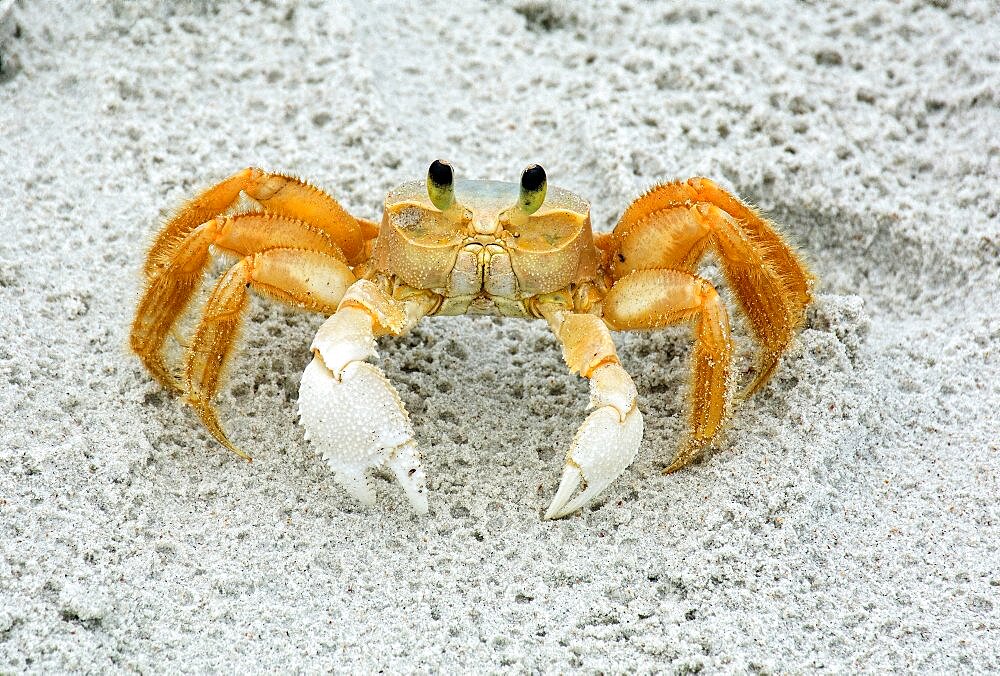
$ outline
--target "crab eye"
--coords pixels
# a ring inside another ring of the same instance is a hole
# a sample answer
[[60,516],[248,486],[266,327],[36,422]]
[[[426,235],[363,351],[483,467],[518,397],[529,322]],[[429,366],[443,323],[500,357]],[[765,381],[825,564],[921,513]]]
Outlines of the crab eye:
[[452,167],[448,162],[441,160],[435,160],[429,167],[427,179],[427,187],[430,200],[434,206],[442,212],[447,211],[455,202],[454,190],[454,176]]
[[547,186],[545,170],[539,164],[532,164],[525,168],[521,175],[520,190],[518,201],[518,208],[526,215],[534,214],[542,205],[546,196]]

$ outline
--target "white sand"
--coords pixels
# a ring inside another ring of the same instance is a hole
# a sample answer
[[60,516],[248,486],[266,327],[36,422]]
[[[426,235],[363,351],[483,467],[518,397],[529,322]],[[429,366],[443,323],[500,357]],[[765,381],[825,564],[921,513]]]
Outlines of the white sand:
[[[995,2],[748,2],[715,9],[625,1],[595,12],[547,2],[405,4],[239,3],[36,3],[18,0],[3,59],[20,64],[0,85],[0,671],[269,669],[620,671],[1000,671],[1000,310],[1000,60],[1000,23]],[[192,192],[249,164],[298,173],[328,189],[356,214],[377,217],[383,194],[440,156],[451,160],[462,176],[515,180],[524,164],[540,161],[554,182],[591,198],[596,228],[608,229],[631,198],[657,180],[709,175],[771,212],[809,257],[822,283],[806,329],[768,388],[736,414],[727,443],[705,461],[673,477],[659,474],[683,430],[689,331],[616,337],[624,364],[636,377],[648,430],[638,458],[598,505],[560,523],[541,522],[586,401],[586,383],[566,373],[556,344],[541,323],[485,318],[428,319],[410,337],[382,343],[383,365],[410,408],[430,479],[431,514],[415,519],[396,485],[379,480],[379,507],[363,510],[338,488],[294,421],[298,383],[319,318],[255,300],[241,352],[218,404],[234,439],[256,455],[251,466],[220,450],[189,411],[158,387],[125,348],[146,244],[163,216]]]

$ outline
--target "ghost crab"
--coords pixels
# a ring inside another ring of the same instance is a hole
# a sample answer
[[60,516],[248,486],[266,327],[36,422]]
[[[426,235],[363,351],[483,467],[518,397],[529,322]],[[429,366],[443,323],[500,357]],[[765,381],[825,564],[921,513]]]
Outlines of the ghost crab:
[[[709,248],[713,249],[760,348],[755,376],[737,399],[748,397],[768,380],[800,325],[811,296],[812,276],[792,249],[762,215],[704,177],[658,185],[631,203],[611,233],[592,235],[588,202],[571,192],[547,185],[544,169],[534,164],[524,170],[519,183],[475,180],[455,181],[451,165],[439,160],[431,164],[426,180],[404,183],[387,194],[381,224],[351,216],[330,195],[294,178],[249,167],[191,199],[164,227],[151,247],[145,266],[146,286],[132,326],[131,346],[157,381],[183,395],[212,434],[224,447],[247,458],[227,437],[212,405],[251,290],[329,316],[312,343],[313,358],[300,381],[299,414],[307,436],[325,456],[341,486],[364,504],[376,501],[368,471],[382,467],[394,473],[417,513],[427,512],[425,478],[410,421],[397,392],[371,360],[377,336],[404,334],[425,316],[476,313],[544,319],[560,342],[568,368],[590,380],[590,408],[569,449],[560,485],[544,517],[557,519],[579,510],[602,492],[634,460],[644,431],[634,383],[619,363],[609,330],[653,329],[692,320],[695,337],[690,405],[690,432],[664,472],[682,469],[718,436],[727,419],[733,350],[727,309],[712,284],[696,275],[696,266]],[[173,375],[162,349],[204,275],[212,250],[238,259],[214,285],[188,349],[183,377]]]

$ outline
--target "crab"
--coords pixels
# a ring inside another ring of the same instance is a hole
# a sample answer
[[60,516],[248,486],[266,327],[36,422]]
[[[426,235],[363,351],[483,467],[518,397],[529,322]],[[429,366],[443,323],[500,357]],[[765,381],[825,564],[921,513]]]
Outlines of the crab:
[[[216,440],[232,452],[249,459],[226,435],[212,403],[233,347],[251,291],[327,317],[312,341],[312,358],[301,379],[298,408],[305,435],[327,459],[336,481],[363,504],[375,504],[372,470],[386,470],[395,476],[416,513],[428,512],[425,474],[408,414],[395,388],[371,361],[376,355],[376,337],[402,335],[427,316],[482,314],[545,320],[560,344],[566,365],[590,383],[589,413],[570,444],[559,486],[543,518],[556,519],[575,513],[599,496],[635,459],[644,431],[634,383],[619,362],[610,331],[657,329],[685,321],[694,326],[689,428],[664,472],[671,473],[688,465],[720,437],[734,406],[767,383],[804,320],[814,278],[771,221],[705,177],[657,185],[630,204],[611,233],[592,233],[589,202],[568,190],[548,185],[544,169],[528,165],[517,182],[455,179],[451,165],[439,159],[430,165],[426,179],[404,183],[387,193],[381,223],[352,216],[330,195],[296,178],[248,167],[206,190],[185,204],[157,234],[144,266],[145,286],[131,329],[130,345],[156,380],[184,397]],[[696,271],[707,251],[713,250],[758,349],[753,378],[734,395],[733,346],[728,308],[712,284]],[[213,252],[237,259],[212,288],[186,351],[182,375],[169,366],[164,347],[203,280]]]

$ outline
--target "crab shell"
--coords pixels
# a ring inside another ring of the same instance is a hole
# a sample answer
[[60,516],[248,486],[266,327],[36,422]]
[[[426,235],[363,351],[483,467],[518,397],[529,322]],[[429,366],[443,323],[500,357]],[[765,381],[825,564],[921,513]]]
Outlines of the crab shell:
[[457,216],[437,209],[430,202],[425,183],[418,181],[404,183],[390,192],[385,199],[383,216],[372,259],[377,272],[393,275],[412,288],[432,290],[444,298],[433,315],[490,314],[517,317],[535,316],[526,300],[598,278],[599,253],[594,245],[588,202],[570,191],[550,186],[540,209],[527,217],[510,208],[519,198],[519,184],[484,180],[463,180],[455,182],[455,202],[460,205]]

